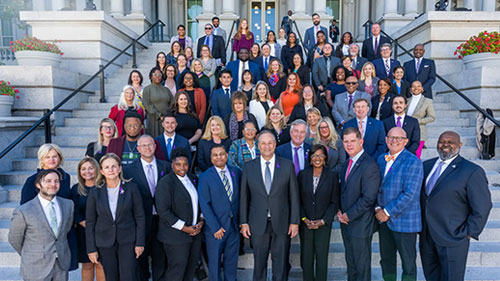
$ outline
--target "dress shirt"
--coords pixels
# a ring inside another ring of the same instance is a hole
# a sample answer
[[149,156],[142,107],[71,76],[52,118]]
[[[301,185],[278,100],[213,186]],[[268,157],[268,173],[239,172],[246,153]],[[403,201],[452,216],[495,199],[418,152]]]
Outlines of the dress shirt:
[[[179,179],[190,196],[192,204],[193,216],[192,226],[196,225],[197,221],[198,207],[198,194],[196,189],[189,178],[189,177],[186,176],[182,177],[178,175],[176,175],[178,179]],[[181,230],[185,226],[185,222],[179,219],[178,220],[172,227],[176,229]]]
[[275,44],[277,43],[271,44],[269,42],[269,45],[271,49],[270,55],[276,57],[276,49]]
[[250,147],[247,143],[247,147],[251,155],[251,158],[254,159],[256,158],[256,145],[255,142],[253,147]]
[[208,38],[208,44],[209,48],[211,51],[212,54],[213,52],[213,39],[214,39],[213,35],[207,36],[206,34],[206,41]]
[[261,155],[260,157],[261,169],[263,182],[265,183],[265,178],[266,162],[270,162],[269,166],[271,174],[271,180],[273,180],[274,174],[275,164],[276,158],[274,154],[273,157],[269,160],[265,160]]
[[321,30],[320,27],[320,25],[314,25],[314,44],[317,44],[317,32]]
[[118,201],[119,193],[121,182],[119,182],[117,186],[113,188],[111,188],[107,187],[108,202],[109,204],[110,210],[112,214],[113,220],[117,219],[116,218],[116,214],[117,206]]
[[349,160],[353,159],[352,160],[351,169],[351,172],[353,168],[358,159],[359,159],[364,152],[364,150],[363,148],[360,152],[353,157],[350,157]]
[[380,35],[377,36],[373,36],[372,39],[372,48],[375,50],[376,45],[375,44],[376,41],[380,47]]
[[239,63],[239,73],[238,71],[239,77],[237,77],[238,81],[238,88],[242,88],[241,87],[243,84],[242,75],[244,71],[249,69],[249,65],[248,61],[244,62],[240,60]]
[[390,152],[386,155],[394,156],[394,160],[391,159],[390,161],[386,162],[386,165],[384,173],[384,177],[385,177],[391,168],[393,164],[397,158],[403,150],[401,150],[401,151],[393,155],[390,154]]
[[347,44],[344,44],[342,47],[342,52],[343,56],[349,56],[349,47],[351,47]]
[[60,225],[62,220],[62,216],[60,207],[56,196],[50,201],[44,198],[39,194],[38,195],[38,199],[39,199],[45,216],[50,227],[50,223],[51,219],[50,214],[51,202],[54,202],[54,206],[57,224],[59,228]]
[[407,114],[410,116],[413,116],[415,110],[417,106],[417,105],[421,99],[423,95],[421,94],[417,95],[412,95],[411,101],[409,105],[408,106]]
[[454,160],[455,160],[458,155],[457,153],[457,155],[450,159],[443,161],[439,158],[437,159],[435,163],[426,180],[426,185],[436,169],[440,162],[444,162],[440,172],[440,175],[444,172],[450,163]]
[[422,63],[422,59],[424,58],[415,58],[414,61],[415,59],[415,64],[416,70],[415,68],[416,73],[418,73],[417,70],[417,66],[419,66],[419,70],[418,68],[419,71],[422,66],[421,63]]
[[[231,89],[230,87],[226,87],[222,86],[222,88],[224,95],[226,95],[227,98],[231,99]],[[229,93],[229,96],[227,96],[226,91],[227,89]]]
[[399,116],[395,114],[394,115],[395,124],[397,124],[397,121],[398,117],[401,117],[401,120],[400,120],[402,128],[404,125],[404,121],[406,114],[404,114],[400,116]]
[[[146,162],[145,160],[141,158],[140,161],[141,161],[144,173],[146,176],[147,179],[148,175],[148,165],[152,165],[154,180],[155,185],[156,185],[158,181],[158,177],[157,162],[155,157],[151,163]],[[154,196],[154,194],[151,195]],[[173,143],[173,140],[172,141]]]
[[166,147],[168,144],[168,140],[169,138],[173,139],[171,141],[172,151],[174,148],[174,142],[176,134],[175,131],[173,135],[174,136],[168,137],[165,133],[163,134],[164,138]]
[[303,142],[300,146],[296,146],[292,143],[291,142],[292,159],[293,159],[295,152],[295,147],[300,147],[297,151],[299,160],[300,170],[303,170],[304,168],[305,161],[304,152],[304,144]]
[[356,122],[358,126],[358,130],[359,129],[359,125],[360,121],[362,122],[362,134],[363,138],[364,138],[366,130],[367,122],[368,117],[366,115],[365,118],[361,120],[360,119],[356,118]]
[[262,56],[263,61],[261,62],[263,62],[264,72],[267,72],[267,69],[265,68],[266,64],[266,58],[267,60],[267,67],[269,67],[270,61],[270,57]]
[[[227,165],[223,168],[225,176],[229,179],[228,180],[230,185],[231,193],[232,194],[234,194],[234,189],[231,175],[228,169]],[[218,175],[221,180],[221,182],[223,182],[223,178],[221,174],[221,169],[217,167],[215,167],[216,170]]]

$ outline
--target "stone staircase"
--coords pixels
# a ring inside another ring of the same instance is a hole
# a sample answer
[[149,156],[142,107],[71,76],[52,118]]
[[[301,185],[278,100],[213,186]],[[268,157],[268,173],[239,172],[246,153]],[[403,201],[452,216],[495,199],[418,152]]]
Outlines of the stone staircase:
[[[466,274],[466,280],[500,280],[500,186],[500,159],[496,158],[488,161],[478,160],[478,154],[475,144],[475,128],[469,125],[470,120],[466,118],[461,118],[460,111],[451,109],[450,100],[453,94],[443,94],[435,98],[436,121],[428,126],[428,135],[431,136],[423,153],[423,160],[436,156],[436,145],[439,134],[446,130],[454,130],[461,135],[463,146],[460,154],[480,165],[486,170],[490,186],[494,207],[489,218],[486,228],[480,237],[480,241],[473,241],[471,244]],[[53,138],[53,142],[61,146],[65,158],[64,169],[72,175],[71,184],[77,183],[76,166],[84,155],[88,143],[97,139],[97,128],[100,120],[108,115],[110,109],[118,100],[120,92],[127,81],[128,75],[132,69],[130,61],[116,72],[113,76],[108,78],[106,84],[106,93],[107,103],[99,103],[99,91],[93,96],[89,97],[88,102],[81,105],[81,109],[73,110],[72,118],[66,118],[63,127],[56,127]],[[37,153],[38,147],[44,140],[42,136],[37,142],[25,149],[25,155],[21,155],[12,163],[13,171],[0,174],[0,184],[9,191],[9,202],[0,202],[0,281],[7,280],[21,280],[19,273],[20,258],[7,242],[8,227],[13,209],[18,206],[21,188],[27,177],[33,174],[37,167]],[[333,227],[330,247],[328,280],[346,280],[346,270],[343,245],[340,233],[339,224],[335,223]],[[144,85],[149,84],[148,73],[153,64],[157,52],[170,50],[169,44],[160,44],[154,43],[152,47],[139,53],[137,58],[138,68],[144,76]],[[299,240],[295,238],[292,243],[291,256],[290,260],[293,268],[289,280],[301,280]],[[240,257],[239,262],[238,280],[251,280],[253,263],[253,257],[250,253]],[[372,280],[381,280],[381,271],[379,263],[379,253],[378,236],[376,233],[373,240],[372,269]],[[78,270],[70,273],[70,280],[80,280],[80,274]],[[419,280],[424,280],[420,264],[420,259],[418,256]]]

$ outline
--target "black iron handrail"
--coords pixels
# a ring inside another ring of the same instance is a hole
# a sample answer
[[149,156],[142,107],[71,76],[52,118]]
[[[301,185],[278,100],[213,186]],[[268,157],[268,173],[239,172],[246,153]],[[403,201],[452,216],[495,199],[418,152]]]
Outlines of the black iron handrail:
[[232,47],[234,39],[234,38],[232,35],[235,26],[238,28],[240,20],[239,19],[235,19],[237,20],[234,20],[229,34],[227,38],[228,38],[226,44],[225,49],[225,53],[227,56],[227,50],[229,47],[231,41],[231,55],[229,59],[229,61],[232,61],[234,57],[234,52],[232,51]]
[[308,57],[309,51],[307,47],[307,46],[304,45],[304,41],[303,41],[301,33],[297,25],[295,20],[292,20],[293,25],[294,25],[297,32],[297,34],[296,34],[299,38],[299,40],[301,44],[302,45],[306,55],[306,57]]
[[[15,147],[25,138],[30,134],[39,126],[43,123],[45,123],[45,142],[47,143],[51,141],[50,120],[50,116],[59,109],[67,102],[86,87],[91,82],[100,75],[103,77],[104,70],[108,67],[131,47],[133,48],[133,65],[135,65],[136,60],[135,56],[136,54],[135,50],[137,42],[143,37],[151,30],[156,26],[160,25],[165,27],[165,24],[160,20],[158,20],[153,24],[145,31],[139,36],[131,42],[128,46],[123,49],[114,57],[108,63],[103,66],[94,74],[80,86],[55,106],[44,114],[42,118],[35,122],[33,126],[27,130],[0,153],[0,159],[4,157],[8,153]],[[101,92],[101,97],[100,102],[105,102],[105,97],[102,96],[103,92]],[[101,89],[103,88],[101,84]]]
[[[473,101],[448,81],[440,75],[436,73],[436,77],[440,80],[453,91],[456,93],[475,109],[480,112],[480,113],[491,121],[498,127],[500,127],[500,122],[493,117],[493,116],[489,114],[482,108]],[[403,55],[406,54],[410,56],[413,60],[415,58],[411,52],[405,48],[395,39],[394,39],[383,30],[380,32],[389,39],[390,39],[393,44],[395,44],[394,53],[396,58],[398,57],[397,52],[398,47],[404,51]],[[373,24],[373,22],[369,21],[370,24]]]

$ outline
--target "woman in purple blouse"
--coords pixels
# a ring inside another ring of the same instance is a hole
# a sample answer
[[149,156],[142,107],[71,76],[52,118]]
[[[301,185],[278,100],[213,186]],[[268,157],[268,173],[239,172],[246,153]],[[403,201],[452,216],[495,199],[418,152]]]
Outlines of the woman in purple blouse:
[[249,51],[254,43],[254,37],[253,33],[249,30],[248,21],[247,19],[242,19],[239,26],[238,31],[235,35],[233,41],[232,50],[237,53],[241,48],[245,48]]

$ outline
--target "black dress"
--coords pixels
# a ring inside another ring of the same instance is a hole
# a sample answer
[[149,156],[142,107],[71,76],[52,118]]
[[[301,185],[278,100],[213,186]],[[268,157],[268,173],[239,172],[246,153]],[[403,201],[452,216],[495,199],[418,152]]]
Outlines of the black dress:
[[98,162],[99,162],[101,158],[105,155],[107,150],[107,146],[102,146],[101,151],[96,152],[95,149],[97,142],[92,142],[88,144],[87,149],[85,155],[93,158]]
[[[227,134],[232,141],[239,139],[243,137],[243,133],[242,133],[244,121],[238,121],[238,132],[236,137],[231,136],[230,127],[230,118],[232,114],[230,114],[224,119],[224,123],[226,128]],[[258,128],[257,122],[255,116],[251,113],[247,113],[248,115],[248,120],[253,122],[256,128]]]
[[277,145],[276,143],[276,147],[277,147],[290,141],[291,140],[290,133],[290,127],[285,127],[287,128],[282,129],[280,133],[278,134],[276,130],[274,128],[272,129],[263,128],[263,130],[267,130],[273,133],[276,139]]
[[282,62],[285,73],[288,73],[288,69],[292,69],[293,67],[293,56],[297,53],[298,53],[302,56],[303,53],[302,48],[300,45],[296,45],[292,47],[290,47],[286,45],[282,47],[281,56],[281,62]]
[[176,133],[180,135],[189,140],[190,139],[194,136],[195,132],[199,129],[201,129],[201,125],[199,120],[198,118],[186,113],[176,113],[176,120],[178,124],[176,129]]
[[309,68],[305,65],[301,65],[296,71],[294,69],[293,73],[294,71],[299,77],[300,82],[302,86],[309,84],[311,84],[310,74],[311,72]]
[[[209,140],[201,139],[198,144],[197,151],[197,157],[198,165],[199,169],[203,172],[205,171],[209,168],[213,166],[210,155],[212,146],[215,144],[213,140]],[[221,144],[225,147],[226,152],[228,152],[231,144],[232,144],[231,140],[228,138],[221,140]]]
[[278,75],[279,78],[278,82],[273,86],[269,80],[270,79],[266,77],[265,81],[269,88],[271,97],[272,97],[273,102],[277,102],[276,101],[280,96],[282,92],[286,90],[286,75],[283,77],[279,77]]
[[[87,200],[87,196],[83,196],[78,192],[78,184],[75,184],[71,189],[72,198],[74,205],[74,223],[76,226],[76,234],[78,249],[78,262],[83,263],[89,263],[90,261],[87,254],[85,232],[85,228],[79,224],[80,222],[85,221],[85,217]],[[96,187],[89,187],[85,186],[86,194],[88,195],[91,189]]]

